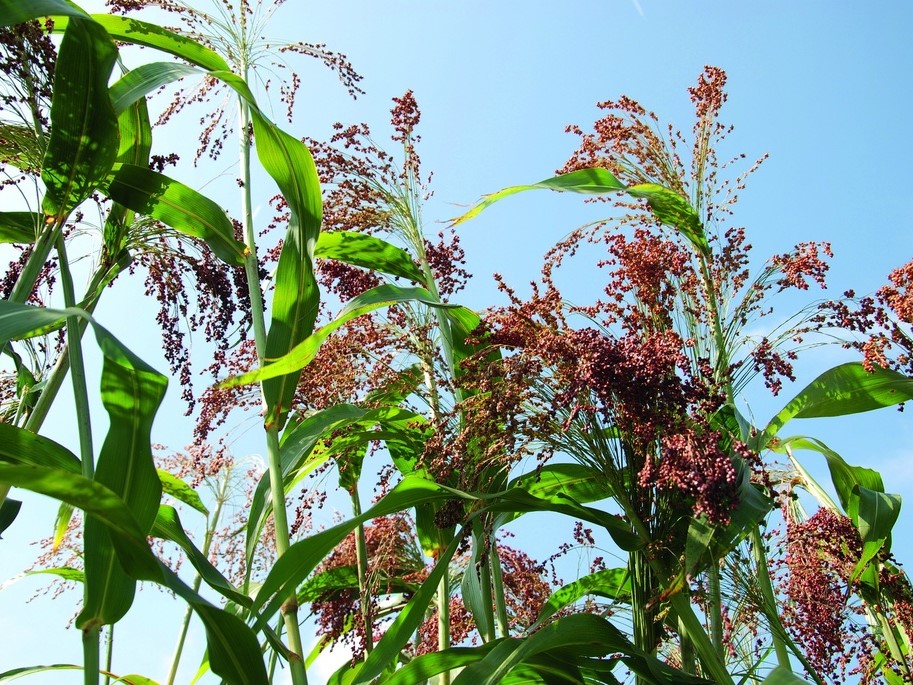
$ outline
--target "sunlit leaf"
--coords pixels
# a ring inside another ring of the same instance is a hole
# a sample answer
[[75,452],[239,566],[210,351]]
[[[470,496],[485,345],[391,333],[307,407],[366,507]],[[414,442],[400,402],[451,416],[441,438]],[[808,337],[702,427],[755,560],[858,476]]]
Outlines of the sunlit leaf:
[[[155,48],[186,60],[191,63],[208,70],[229,70],[229,66],[222,57],[212,50],[191,39],[159,26],[133,18],[110,14],[94,14],[90,17],[101,26],[116,40],[137,45]],[[34,17],[52,15],[55,21],[55,31],[65,30],[69,22],[64,11],[59,10],[34,15]],[[48,0],[41,0],[41,2],[53,2],[58,6],[64,4]],[[69,13],[79,17],[73,12],[71,7]],[[29,5],[36,4],[30,0]],[[14,3],[19,0],[10,0]]]
[[873,490],[857,485],[854,489],[853,497],[850,502],[849,515],[860,534],[863,544],[862,553],[848,581],[850,587],[861,576],[873,559],[883,550],[890,552],[890,540],[891,532],[899,516],[902,501],[899,496]]
[[783,666],[778,666],[774,668],[762,682],[762,685],[807,685],[808,681],[801,678]]
[[188,484],[167,471],[160,469],[156,469],[161,483],[163,492],[169,495],[179,501],[184,503],[203,514],[208,515],[209,511],[203,503],[198,493]]
[[646,199],[654,215],[664,224],[675,228],[702,254],[709,255],[709,247],[701,220],[687,199],[673,191],[655,184],[639,184],[628,188],[628,193],[634,197]]
[[157,62],[142,65],[131,70],[110,87],[110,96],[115,113],[119,115],[140,99],[161,87],[188,76],[202,77],[205,73],[196,67],[176,62]]
[[0,0],[0,25],[9,26],[27,22],[36,19],[42,19],[47,16],[56,15],[68,15],[84,18],[88,16],[83,10],[64,0],[29,0],[25,2],[21,0]]
[[229,264],[240,265],[244,262],[244,244],[234,239],[234,228],[224,209],[202,194],[164,175],[143,167],[126,164],[118,164],[104,181],[104,191],[116,202],[140,214],[152,217],[181,232],[204,240],[218,257]]
[[17,243],[30,244],[34,242],[44,222],[43,214],[26,211],[10,211],[8,212],[0,212],[0,243]]
[[577,171],[543,180],[537,183],[510,187],[489,195],[469,211],[452,221],[453,225],[468,221],[496,202],[506,197],[529,190],[542,189],[573,192],[587,194],[602,194],[613,193],[626,190],[626,186],[605,169],[599,168],[590,168]]
[[[284,132],[259,113],[256,108],[251,108],[258,157],[264,169],[276,182],[288,206],[290,216],[274,278],[274,291],[265,354],[268,359],[278,359],[285,356],[312,333],[319,305],[319,293],[314,273],[314,251],[322,221],[322,199],[316,167],[310,152],[302,142]],[[263,379],[263,394],[267,409],[266,423],[276,425],[281,429],[285,422],[303,365]]]
[[[122,497],[145,535],[151,530],[158,509],[162,486],[154,465],[150,443],[152,423],[165,393],[167,378],[147,365],[103,328],[95,325],[95,335],[104,357],[101,384],[101,399],[110,419],[110,426],[98,456],[94,479]],[[93,623],[104,625],[115,623],[126,614],[133,602],[135,580],[121,567],[108,531],[100,522],[90,519],[85,524],[85,551],[86,587],[85,604],[77,620],[78,628]]]
[[424,276],[406,251],[374,236],[359,233],[342,231],[321,232],[316,245],[314,257],[335,259],[339,261],[407,279],[427,287]]
[[153,536],[176,543],[187,555],[188,559],[206,583],[225,597],[243,606],[249,606],[251,602],[248,596],[241,593],[222,575],[196,547],[186,534],[180,520],[178,512],[172,507],[167,505],[161,505],[151,532]]
[[60,578],[66,581],[82,583],[85,579],[85,573],[80,569],[65,567],[55,567],[35,570],[26,572],[26,576],[37,575],[52,575]]
[[560,611],[587,596],[597,596],[609,599],[615,602],[630,602],[631,584],[630,573],[627,568],[615,568],[602,570],[582,577],[564,586],[553,593],[541,608],[535,625],[540,625]]
[[[552,502],[564,502],[568,496],[577,502],[586,503],[606,499],[612,496],[610,488],[592,467],[573,463],[562,463],[558,464],[548,464],[527,474],[516,477],[510,481],[509,486],[519,488],[540,499]],[[498,517],[496,525],[498,527],[520,516],[522,512],[509,512]]]
[[763,432],[753,444],[758,449],[763,449],[785,424],[793,418],[806,418],[829,417],[865,412],[901,403],[913,399],[913,379],[892,370],[878,367],[869,372],[859,362],[850,362],[833,368],[823,373],[793,398],[769,423]]
[[59,469],[70,473],[81,474],[81,465],[79,459],[67,448],[49,439],[26,430],[0,421],[0,460],[16,464],[29,464]]
[[259,369],[222,381],[220,387],[232,387],[278,377],[301,369],[313,360],[323,342],[335,331],[353,319],[383,307],[398,303],[415,301],[438,307],[447,307],[451,306],[441,302],[427,291],[421,288],[404,288],[390,284],[385,284],[374,288],[350,300],[333,321],[321,327],[281,357],[270,359],[270,363]]
[[26,676],[44,672],[70,670],[83,670],[82,666],[70,664],[54,664],[52,665],[43,665],[17,668],[0,673],[0,683],[5,682],[10,682]]
[[46,190],[42,208],[46,214],[61,219],[66,216],[89,196],[108,173],[116,158],[119,146],[117,120],[108,94],[108,81],[118,52],[111,38],[98,24],[88,19],[72,18],[61,42],[55,71],[51,112],[51,132],[41,174]]
[[437,591],[438,586],[444,574],[449,572],[449,564],[460,543],[460,538],[456,537],[436,561],[434,568],[393,622],[385,631],[383,636],[362,664],[344,678],[330,680],[328,685],[369,682],[381,674],[388,665],[395,662],[401,650],[412,637],[425,618],[427,610]]

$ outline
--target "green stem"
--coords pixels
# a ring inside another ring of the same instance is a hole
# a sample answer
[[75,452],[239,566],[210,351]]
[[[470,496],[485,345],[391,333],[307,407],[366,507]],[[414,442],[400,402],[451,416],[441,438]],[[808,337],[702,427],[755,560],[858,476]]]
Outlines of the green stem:
[[[448,573],[444,573],[441,578],[437,591],[438,601],[438,619],[437,623],[438,633],[438,652],[448,649],[451,645],[450,638],[450,615],[449,611],[450,591],[450,581]],[[439,685],[450,685],[451,679],[450,671],[444,671],[439,675],[438,680]]]
[[[211,547],[218,525],[223,507],[226,501],[228,488],[230,480],[230,474],[225,474],[220,484],[219,490],[216,496],[216,505],[206,531],[201,552],[204,557],[208,558]],[[193,612],[192,608],[188,606],[185,611],[165,685],[173,685],[176,677],[185,642]],[[196,574],[193,584],[193,592],[198,593],[202,583],[202,578],[201,574]]]
[[100,626],[94,623],[89,627],[85,628],[82,635],[83,649],[83,653],[84,685],[98,685],[100,672]]
[[[81,332],[77,316],[69,316],[66,321],[66,334],[73,389],[83,475],[90,480],[94,477],[94,454],[92,442],[91,421],[84,363],[81,341]],[[75,307],[76,303],[72,277],[69,267],[64,239],[61,235],[57,242],[57,250],[59,257],[61,283],[66,307]]]
[[[764,548],[764,543],[758,526],[753,526],[750,531],[750,540],[752,551],[757,569],[758,585],[766,605],[772,609],[778,606],[770,578],[766,552]],[[775,610],[772,616],[768,614],[768,621],[777,623],[772,626],[771,633],[778,664],[791,672],[789,651],[782,637],[785,631]],[[815,672],[812,668],[809,672]]]
[[727,670],[723,661],[719,656],[712,642],[708,637],[703,626],[693,611],[689,597],[682,593],[674,593],[669,601],[675,611],[685,635],[689,638],[700,658],[704,671],[717,685],[734,685],[734,680]]
[[723,638],[721,590],[719,563],[714,559],[710,564],[707,571],[708,577],[708,605],[706,610],[709,615],[711,630],[711,639],[721,659],[725,657]]
[[[253,222],[251,198],[251,172],[249,132],[250,124],[250,112],[247,104],[242,98],[239,102],[239,151],[242,188],[242,212],[245,242],[247,247],[245,265],[251,308],[251,315],[259,366],[263,365],[266,341],[266,329]],[[284,482],[281,466],[278,427],[273,423],[265,429],[271,501],[272,502],[277,555],[281,557],[290,548],[290,536],[286,510]],[[282,613],[292,655],[290,659],[290,668],[293,685],[306,685],[307,678],[303,660],[303,651],[298,619],[297,597],[292,596],[283,604]],[[247,79],[246,65],[241,63],[241,76]]]
[[114,625],[112,624],[108,626],[106,638],[106,661],[104,681],[104,685],[109,685],[111,677],[113,661],[114,635]]
[[[643,551],[638,551],[630,553],[629,564],[629,570],[631,581],[631,603],[634,645],[643,652],[653,654],[656,648],[657,640],[655,628],[655,609],[650,608],[655,596],[655,579]],[[645,685],[651,681],[640,675],[635,675],[635,682],[639,685]]]
[[[52,370],[48,376],[36,403],[28,418],[24,427],[31,432],[38,433],[70,369],[69,354],[69,345],[66,345],[58,357]],[[109,267],[103,265],[96,270],[87,290],[88,296],[83,300],[84,308],[91,315],[97,307],[100,284],[109,276]],[[87,320],[79,318],[77,322],[80,341],[89,324]]]
[[[66,319],[67,346],[69,351],[77,426],[83,475],[89,479],[94,478],[94,455],[92,443],[91,423],[81,343],[81,337],[77,317],[71,316]],[[96,625],[83,630],[84,674],[85,685],[97,685],[99,677],[100,628]],[[61,282],[66,308],[75,306],[75,294],[63,235],[59,234],[57,241],[57,251],[59,257]]]
[[[356,558],[364,637],[364,644],[366,653],[371,653],[374,643],[373,636],[372,598],[370,585],[368,579],[368,556],[364,524],[360,523],[356,529]],[[360,517],[362,513],[362,508],[357,490],[357,486],[353,486],[350,495],[352,502],[353,512],[356,518]]]
[[507,612],[503,574],[496,542],[493,535],[489,550],[489,562],[491,566],[491,571],[493,591],[495,607],[496,631],[497,637],[504,638],[509,637],[509,617]]

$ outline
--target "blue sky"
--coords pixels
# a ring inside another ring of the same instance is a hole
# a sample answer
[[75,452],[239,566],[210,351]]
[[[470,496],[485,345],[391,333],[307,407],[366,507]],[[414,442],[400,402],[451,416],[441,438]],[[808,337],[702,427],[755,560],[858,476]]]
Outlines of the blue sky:
[[[365,95],[352,102],[333,76],[315,63],[301,65],[303,84],[292,134],[326,138],[334,121],[370,123],[378,141],[386,140],[390,98],[412,88],[423,111],[421,153],[425,171],[433,171],[435,196],[425,210],[430,230],[485,193],[551,176],[575,147],[575,139],[562,132],[568,123],[588,125],[599,115],[594,103],[627,94],[682,130],[691,128],[691,108],[686,91],[706,63],[722,67],[729,73],[729,100],[722,117],[736,127],[728,145],[754,158],[769,152],[770,158],[752,178],[734,220],[747,228],[757,264],[803,240],[829,240],[834,248],[829,296],[851,287],[868,294],[884,283],[888,272],[913,258],[908,181],[913,141],[908,131],[911,103],[913,2],[768,2],[608,0],[573,3],[338,0],[324,3],[287,0],[270,28],[272,38],[326,43],[330,49],[345,52],[364,78]],[[490,274],[497,271],[519,287],[537,276],[543,252],[578,225],[597,216],[576,197],[532,193],[506,200],[460,230],[474,282],[459,301],[477,309],[501,303]],[[913,457],[910,413],[886,412],[792,426],[793,431],[819,436],[849,461],[882,470],[888,488],[913,503]],[[63,624],[76,607],[72,600],[22,602],[39,584],[26,578],[0,593],[0,634],[5,635],[0,670],[29,664],[79,660],[79,636]],[[139,611],[129,617],[122,634],[149,634],[152,647],[141,649],[124,637],[123,668],[161,679],[182,607],[151,588],[140,594]],[[762,422],[817,373],[847,357],[835,349],[817,352],[799,367],[798,382],[772,400],[761,387],[750,394],[756,419]],[[97,317],[127,341],[137,340],[136,323],[117,312],[126,303],[151,322],[155,313],[127,289],[101,308]],[[32,554],[26,543],[46,530],[17,525],[5,536],[0,561],[0,582],[20,571]],[[900,560],[913,567],[910,545],[913,508],[903,509],[893,544]],[[160,440],[178,448],[190,438],[186,421],[159,421]],[[574,279],[574,292],[600,291],[598,276],[585,273]],[[154,366],[166,368],[156,344],[134,348]],[[35,683],[77,683],[77,674],[33,677]],[[28,499],[32,511],[45,511],[49,528],[54,509]],[[785,301],[786,308],[810,303],[821,293]],[[180,137],[194,136],[193,119],[186,118]]]

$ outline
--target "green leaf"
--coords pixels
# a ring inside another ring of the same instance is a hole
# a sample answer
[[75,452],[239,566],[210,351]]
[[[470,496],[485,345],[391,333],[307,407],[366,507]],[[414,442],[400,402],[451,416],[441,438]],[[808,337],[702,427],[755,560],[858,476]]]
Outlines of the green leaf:
[[[603,500],[612,496],[611,490],[594,468],[585,465],[568,463],[546,465],[529,473],[516,477],[510,481],[509,486],[518,488],[539,499],[551,502],[565,502],[568,496],[577,502],[585,503]],[[495,527],[499,527],[520,516],[523,512],[509,512],[499,517]]]
[[[19,678],[38,673],[53,671],[70,670],[83,670],[82,666],[70,664],[54,664],[52,665],[43,665],[17,668],[0,673],[0,682],[10,682]],[[1,3],[8,0],[0,0]]]
[[523,639],[503,638],[496,645],[482,660],[466,667],[454,681],[452,685],[497,685],[516,667],[532,661],[532,657],[546,653],[568,653],[578,656],[601,656],[611,653],[619,653],[623,655],[620,659],[629,668],[648,682],[674,685],[704,684],[708,681],[684,673],[668,666],[656,658],[638,649],[614,626],[603,618],[587,614],[576,614],[565,617],[545,626]]
[[125,685],[159,685],[157,682],[149,678],[135,674],[132,674],[118,677],[112,682],[118,683],[122,683]]
[[[290,219],[274,277],[274,293],[265,352],[266,358],[277,359],[285,356],[312,333],[319,305],[319,293],[314,273],[313,256],[322,220],[322,201],[318,175],[312,156],[304,144],[278,128],[253,108],[254,137],[258,156],[262,166],[276,182],[289,207]],[[267,410],[266,425],[275,424],[281,429],[285,422],[303,365],[263,380],[263,394]]]
[[21,501],[6,497],[0,505],[0,539],[2,539],[2,533],[6,531],[13,523],[17,517],[21,509]]
[[190,605],[204,623],[207,637],[207,647],[213,671],[229,682],[256,685],[267,685],[268,681],[259,645],[255,635],[240,619],[211,605],[185,584],[172,572],[154,557],[149,547],[144,533],[124,501],[109,489],[80,475],[45,466],[0,462],[0,481],[67,502],[85,511],[89,518],[104,523],[113,538],[120,563],[136,578],[154,581],[173,591]]
[[41,19],[53,15],[68,15],[81,18],[89,17],[83,10],[64,0],[29,0],[25,2],[21,0],[0,0],[0,26],[10,26],[36,19]]
[[451,648],[446,650],[425,654],[412,660],[402,668],[398,670],[390,677],[383,680],[383,685],[412,685],[430,680],[434,676],[444,672],[463,668],[484,658],[498,643],[490,642],[477,647],[467,648]]
[[[304,469],[306,474],[325,462],[325,456],[309,462],[309,457],[314,447],[321,438],[329,433],[359,420],[369,411],[355,405],[339,404],[320,411],[308,417],[299,424],[285,433],[280,448],[280,462],[284,478]],[[270,478],[268,471],[263,474],[252,496],[247,522],[246,555],[248,561],[252,560],[256,547],[261,541],[262,528],[272,508],[270,497]]]
[[[168,379],[143,362],[100,326],[95,325],[95,335],[104,357],[101,385],[101,398],[111,424],[99,454],[94,479],[120,496],[131,511],[144,535],[150,531],[155,520],[161,495],[161,484],[154,465],[150,443],[152,422],[165,393]],[[85,527],[86,598],[84,607],[77,620],[77,626],[113,624],[125,615],[133,601],[135,582],[120,565],[108,530],[97,521],[88,520]]]
[[172,62],[156,62],[142,65],[130,71],[114,84],[110,89],[110,96],[115,113],[119,115],[136,102],[152,92],[163,86],[188,76],[202,77],[205,73],[193,66]]
[[0,300],[0,347],[5,346],[10,340],[25,339],[46,334],[59,328],[63,325],[67,316],[80,313],[82,310],[70,309],[56,310],[15,303],[8,300]]
[[116,202],[138,213],[152,217],[185,234],[205,240],[215,255],[229,264],[240,265],[244,263],[245,246],[234,238],[234,228],[224,209],[208,198],[187,186],[150,169],[128,164],[117,164],[104,182],[104,191]]
[[365,292],[349,301],[334,320],[320,328],[280,357],[269,357],[270,363],[259,369],[223,381],[219,386],[227,388],[276,378],[292,372],[297,372],[313,360],[322,344],[332,333],[351,320],[380,308],[402,302],[416,301],[437,307],[448,307],[453,306],[441,302],[425,289],[419,288],[404,288],[390,284],[384,284]]
[[854,496],[851,501],[850,516],[859,533],[863,543],[862,553],[847,583],[852,586],[882,549],[890,553],[890,535],[899,515],[901,504],[901,497],[873,490],[857,485],[854,489]]
[[619,602],[629,602],[631,591],[630,571],[626,568],[615,568],[602,570],[582,577],[564,586],[553,593],[541,608],[535,624],[531,627],[531,631],[563,609],[574,604],[581,598],[592,595],[606,598]]
[[877,367],[870,373],[859,362],[850,362],[833,368],[823,373],[793,398],[768,424],[764,431],[752,445],[762,450],[787,422],[794,418],[812,418],[837,416],[865,412],[901,403],[913,398],[913,379],[891,370]]
[[176,543],[187,555],[188,559],[206,583],[212,588],[228,599],[242,606],[248,606],[252,603],[249,597],[241,593],[220,573],[196,547],[186,534],[180,520],[178,512],[173,507],[166,505],[161,505],[151,532],[153,536]]
[[116,539],[122,560],[140,577],[151,580],[161,580],[161,568],[148,546],[145,535],[138,525],[131,511],[127,508],[122,499],[106,487],[75,473],[51,466],[22,462],[12,463],[0,461],[0,481],[68,503],[86,512],[89,517],[101,521]]
[[332,259],[410,280],[427,288],[424,276],[406,251],[374,236],[354,232],[334,231],[321,233],[316,244],[315,257]]
[[68,503],[62,502],[59,507],[55,521],[53,543],[53,549],[56,550],[62,543],[64,539],[74,512],[74,508]]
[[413,476],[404,478],[393,490],[360,516],[311,536],[292,545],[277,561],[265,579],[258,592],[253,605],[254,610],[262,609],[261,617],[254,627],[259,628],[277,612],[282,604],[325,557],[333,549],[353,530],[360,524],[377,517],[407,510],[424,502],[440,501],[457,497],[476,499],[471,495],[438,485],[423,478]]
[[[379,676],[389,664],[395,663],[401,650],[413,636],[425,618],[427,609],[437,592],[438,586],[444,574],[449,572],[449,564],[461,541],[458,535],[437,560],[434,568],[393,622],[385,631],[384,635],[354,674],[350,672],[349,677],[344,678],[344,682],[354,684],[368,682]],[[335,683],[337,679],[331,679],[329,685]]]
[[299,603],[314,602],[327,593],[340,590],[358,590],[359,584],[357,568],[353,565],[332,568],[315,575],[311,578],[299,589],[297,596]]
[[[107,31],[115,40],[154,48],[172,54],[204,69],[215,71],[231,70],[226,61],[214,51],[191,39],[156,25],[133,18],[106,14],[95,14],[90,17]],[[55,23],[55,31],[65,30],[69,22],[66,16],[56,16],[66,14],[61,11],[51,11],[37,16],[54,15]],[[82,15],[73,13],[72,7],[68,13],[78,17]],[[50,0],[40,0],[45,3]],[[27,4],[36,4],[31,1]]]
[[0,422],[0,461],[16,464],[28,464],[53,468],[75,474],[81,474],[81,463],[77,457],[65,447],[49,439],[24,429]]
[[655,184],[639,184],[628,188],[628,193],[634,197],[646,199],[654,215],[664,224],[675,228],[702,254],[709,255],[710,251],[701,220],[687,199],[673,191]]
[[520,488],[515,487],[497,494],[496,498],[490,494],[484,499],[492,499],[491,503],[486,505],[485,510],[493,512],[523,513],[538,511],[548,511],[560,513],[599,525],[606,529],[617,545],[626,551],[633,551],[641,548],[644,544],[640,539],[622,519],[600,510],[582,505],[560,492],[554,501],[539,498]]
[[36,575],[54,575],[66,581],[83,583],[85,579],[85,573],[80,569],[65,567],[55,567],[25,572],[27,576]]
[[119,146],[117,120],[110,101],[107,84],[118,52],[111,38],[98,24],[88,19],[72,18],[61,42],[55,72],[51,110],[51,131],[41,176],[46,188],[42,211],[60,221],[88,197],[109,172],[116,158]]
[[496,202],[506,197],[529,190],[541,189],[599,195],[627,190],[626,186],[605,169],[599,168],[584,169],[554,177],[532,184],[509,187],[488,196],[469,211],[452,221],[453,226],[471,219]]
[[795,436],[782,440],[770,446],[778,452],[803,449],[813,451],[823,455],[827,461],[832,481],[842,507],[849,516],[855,489],[860,486],[878,492],[884,492],[884,487],[881,476],[877,471],[863,467],[853,466],[847,463],[839,454],[832,450],[819,440],[800,436]]
[[198,493],[188,484],[167,471],[160,469],[156,469],[158,475],[160,480],[163,492],[191,507],[206,516],[210,513],[203,503]]
[[808,681],[801,678],[783,666],[777,666],[767,676],[762,683],[762,685],[807,685]]
[[28,211],[11,211],[7,212],[0,212],[0,243],[18,243],[29,244],[34,243],[44,224],[44,218],[42,214]]

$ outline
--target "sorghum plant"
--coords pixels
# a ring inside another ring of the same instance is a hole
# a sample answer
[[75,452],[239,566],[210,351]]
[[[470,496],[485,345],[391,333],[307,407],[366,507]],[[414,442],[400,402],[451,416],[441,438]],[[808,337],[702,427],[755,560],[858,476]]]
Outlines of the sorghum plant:
[[[615,530],[616,542],[628,551],[633,639],[640,650],[666,654],[686,671],[727,683],[740,670],[759,682],[767,653],[752,649],[747,656],[724,643],[740,629],[731,623],[735,616],[760,640],[759,619],[764,622],[778,665],[773,679],[791,671],[790,651],[818,681],[833,664],[819,652],[806,656],[790,638],[780,619],[759,526],[770,511],[776,485],[758,451],[780,445],[774,435],[792,416],[815,416],[822,391],[839,398],[860,378],[826,374],[797,398],[762,432],[743,419],[748,383],[758,374],[775,395],[794,377],[793,364],[802,348],[823,342],[833,324],[811,307],[792,317],[775,314],[770,297],[787,288],[806,290],[811,282],[823,286],[830,246],[807,242],[771,259],[753,279],[746,230],[732,223],[735,202],[760,160],[734,181],[727,173],[732,162],[720,163],[716,150],[733,129],[718,120],[726,99],[724,71],[708,66],[689,93],[697,115],[690,140],[628,97],[598,105],[607,112],[588,133],[575,125],[567,129],[580,138],[580,145],[555,178],[495,194],[458,221],[464,220],[505,195],[537,187],[597,194],[593,201],[611,202],[623,215],[575,230],[547,254],[541,282],[526,299],[501,282],[511,303],[484,316],[483,340],[505,349],[504,356],[482,372],[484,395],[508,413],[514,443],[568,456],[589,469],[639,542],[628,546]],[[567,304],[560,285],[561,265],[596,253],[598,267],[608,270],[607,284],[591,305]],[[751,545],[739,568],[757,588],[755,607],[732,614],[725,610],[720,572],[743,539]],[[848,398],[829,414],[866,410]],[[873,303],[864,300],[860,312],[872,317]],[[768,335],[752,334],[767,320]],[[482,420],[463,429],[468,432],[486,424]]]

